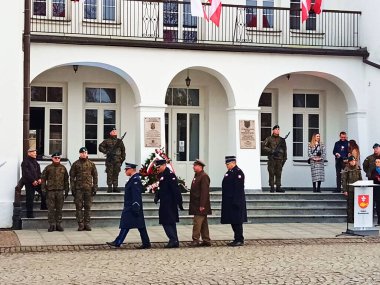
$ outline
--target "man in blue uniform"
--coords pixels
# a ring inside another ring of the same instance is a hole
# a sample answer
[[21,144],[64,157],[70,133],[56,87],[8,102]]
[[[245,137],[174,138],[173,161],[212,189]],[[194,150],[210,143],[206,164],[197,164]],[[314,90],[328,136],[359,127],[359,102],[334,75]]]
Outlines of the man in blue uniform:
[[236,164],[236,156],[225,156],[225,163],[228,170],[224,176],[222,183],[222,197],[221,220],[221,224],[230,224],[234,232],[234,240],[227,245],[232,246],[240,246],[244,245],[243,227],[243,223],[247,221],[247,215],[245,195],[244,187],[244,183],[245,177],[243,172]]
[[336,189],[333,193],[340,193],[341,191],[341,173],[344,168],[345,168],[345,161],[347,160],[348,154],[348,145],[347,136],[346,132],[342,131],[341,133],[340,131],[340,140],[336,142],[334,146],[333,153],[335,157],[336,180]]
[[115,247],[120,247],[127,235],[130,229],[137,228],[139,231],[142,242],[142,246],[136,247],[139,249],[146,249],[151,248],[151,244],[146,228],[143,211],[142,196],[142,185],[140,175],[136,171],[137,164],[125,163],[125,174],[131,178],[128,181],[125,186],[124,205],[119,226],[120,230],[119,234],[114,241],[106,243],[109,245]]
[[159,182],[159,186],[155,196],[154,201],[157,204],[160,199],[159,214],[159,222],[163,227],[166,234],[169,239],[169,241],[165,248],[175,248],[179,247],[179,242],[177,232],[176,223],[179,222],[179,218],[178,207],[180,210],[184,210],[182,204],[182,196],[178,185],[178,181],[176,176],[167,166],[167,161],[163,159],[155,161],[155,165],[157,169]]

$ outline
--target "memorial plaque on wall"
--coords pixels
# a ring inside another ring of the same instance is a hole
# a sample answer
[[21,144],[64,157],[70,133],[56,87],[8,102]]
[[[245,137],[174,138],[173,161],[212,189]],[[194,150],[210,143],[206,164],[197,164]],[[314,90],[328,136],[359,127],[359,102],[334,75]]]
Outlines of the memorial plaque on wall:
[[158,117],[147,117],[145,118],[144,119],[144,135],[145,147],[161,147],[161,119]]
[[239,120],[239,124],[240,142],[240,148],[243,149],[256,149],[256,145],[255,126],[255,121],[253,120]]

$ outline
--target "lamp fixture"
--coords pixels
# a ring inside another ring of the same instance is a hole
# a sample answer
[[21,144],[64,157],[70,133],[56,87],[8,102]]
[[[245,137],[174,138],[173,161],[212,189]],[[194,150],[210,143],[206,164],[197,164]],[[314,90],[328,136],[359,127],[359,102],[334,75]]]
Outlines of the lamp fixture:
[[185,80],[186,86],[189,87],[191,83],[191,80],[189,76],[189,71],[187,68],[187,76]]
[[75,73],[77,73],[79,66],[78,65],[74,65],[72,66]]
[[291,74],[290,73],[286,75],[287,80],[290,80]]

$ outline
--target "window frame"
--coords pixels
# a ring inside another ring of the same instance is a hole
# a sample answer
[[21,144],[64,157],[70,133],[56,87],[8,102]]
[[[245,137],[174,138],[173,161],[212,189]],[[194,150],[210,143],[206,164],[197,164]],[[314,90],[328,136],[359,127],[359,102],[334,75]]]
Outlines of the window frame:
[[33,83],[30,88],[37,87],[43,87],[47,88],[51,87],[62,88],[62,102],[48,102],[46,96],[46,101],[30,101],[30,108],[44,108],[44,116],[45,120],[44,125],[45,134],[43,139],[44,143],[44,154],[40,154],[38,155],[50,156],[53,151],[58,151],[55,149],[50,150],[50,141],[54,139],[50,139],[50,125],[57,125],[55,124],[50,124],[50,110],[62,110],[62,147],[61,152],[63,157],[67,157],[67,88],[65,84],[59,83]]
[[[292,131],[293,135],[292,144],[292,152],[293,160],[308,160],[308,144],[310,141],[309,134],[309,130],[315,128],[311,128],[309,124],[309,115],[318,115],[319,117],[318,133],[319,133],[324,137],[325,128],[324,105],[325,98],[324,94],[320,91],[312,90],[293,90],[292,95],[292,102],[295,94],[301,94],[305,95],[305,107],[294,107],[294,104],[292,103],[293,110],[292,111]],[[293,118],[294,114],[299,114],[303,116],[302,119],[303,124],[302,129],[302,134],[303,138],[302,143],[302,156],[295,155],[295,144],[300,142],[295,142],[294,135],[294,130],[295,128]],[[319,108],[311,107],[307,107],[306,96],[309,95],[318,95]]]
[[261,144],[260,159],[263,160],[267,160],[267,155],[263,153],[263,143],[267,136],[263,137],[262,126],[262,114],[271,114],[271,123],[269,127],[264,127],[270,129],[270,135],[272,132],[272,125],[277,124],[278,116],[277,112],[278,100],[278,91],[274,89],[265,89],[260,96],[259,102],[264,93],[265,94],[270,93],[271,95],[271,106],[260,106],[258,101],[258,106],[260,109],[258,118],[259,122],[260,130],[260,146]]
[[111,1],[109,0],[93,0],[96,2],[94,6],[96,7],[95,18],[86,18],[86,6],[92,6],[90,5],[92,4],[86,4],[86,0],[84,0],[83,5],[83,21],[86,22],[103,23],[107,23],[111,24],[120,23],[121,19],[121,5],[120,1],[117,0],[113,0],[115,5],[114,6],[114,19],[104,19],[105,3],[105,1]]
[[[70,0],[64,0],[62,1],[64,6],[64,16],[54,16],[53,10],[54,2],[59,1],[61,0],[31,0],[31,18],[45,19],[60,20],[66,20],[68,19],[71,12],[71,8],[70,10],[71,5],[69,5]],[[45,15],[42,15],[34,14],[34,4],[36,3],[45,3]]]
[[[121,117],[120,94],[120,86],[116,85],[104,84],[89,84],[84,84],[83,93],[83,127],[82,131],[83,135],[83,145],[86,145],[86,110],[97,110],[97,123],[96,154],[88,153],[89,158],[104,158],[104,154],[98,151],[98,146],[104,139],[108,138],[108,134],[104,134],[104,126],[109,124],[104,124],[104,111],[113,110],[115,111],[115,128],[119,130],[120,128]],[[86,88],[105,89],[115,89],[115,103],[90,102],[86,102]]]
[[[268,30],[273,30],[275,26],[275,16],[274,9],[272,9],[275,5],[275,0],[246,0],[245,2],[246,6],[259,7],[261,8],[246,8],[245,13],[245,21],[247,29]],[[247,20],[250,14],[252,18],[257,17],[254,21],[255,24],[249,24]],[[266,7],[267,2],[271,2],[272,5]],[[266,19],[269,26],[266,26],[265,19]],[[269,21],[267,16],[271,16],[269,18]],[[272,13],[268,13],[269,10]]]
[[[291,31],[307,32],[318,32],[318,20],[315,13],[314,14],[313,9],[311,9],[312,13],[309,13],[309,16],[305,23],[302,23],[302,21],[301,0],[290,0],[289,25],[289,27]],[[311,8],[313,8],[315,1],[316,0],[311,0],[312,4]],[[295,21],[292,25],[292,18],[297,19],[299,21]],[[292,7],[292,3],[296,8],[297,6],[297,9]],[[296,23],[296,27],[294,26]],[[291,14],[294,13],[293,15]]]

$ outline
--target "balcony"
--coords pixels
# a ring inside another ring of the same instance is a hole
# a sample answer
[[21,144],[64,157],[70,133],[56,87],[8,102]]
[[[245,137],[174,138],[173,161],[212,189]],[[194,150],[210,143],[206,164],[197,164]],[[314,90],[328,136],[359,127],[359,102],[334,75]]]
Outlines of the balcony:
[[[113,6],[97,6],[95,1],[41,1],[31,0],[31,42],[39,42],[133,46],[192,49],[247,51],[275,51],[281,49],[295,52],[318,53],[322,54],[327,52],[344,53],[356,53],[360,51],[359,42],[359,29],[361,12],[351,11],[324,10],[320,15],[311,14],[308,20],[302,23],[299,9],[268,7],[229,5],[223,5],[220,26],[218,27],[202,18],[191,17],[190,2],[183,2],[156,0],[149,1],[135,0],[115,0]],[[211,6],[205,5],[206,13]]]

